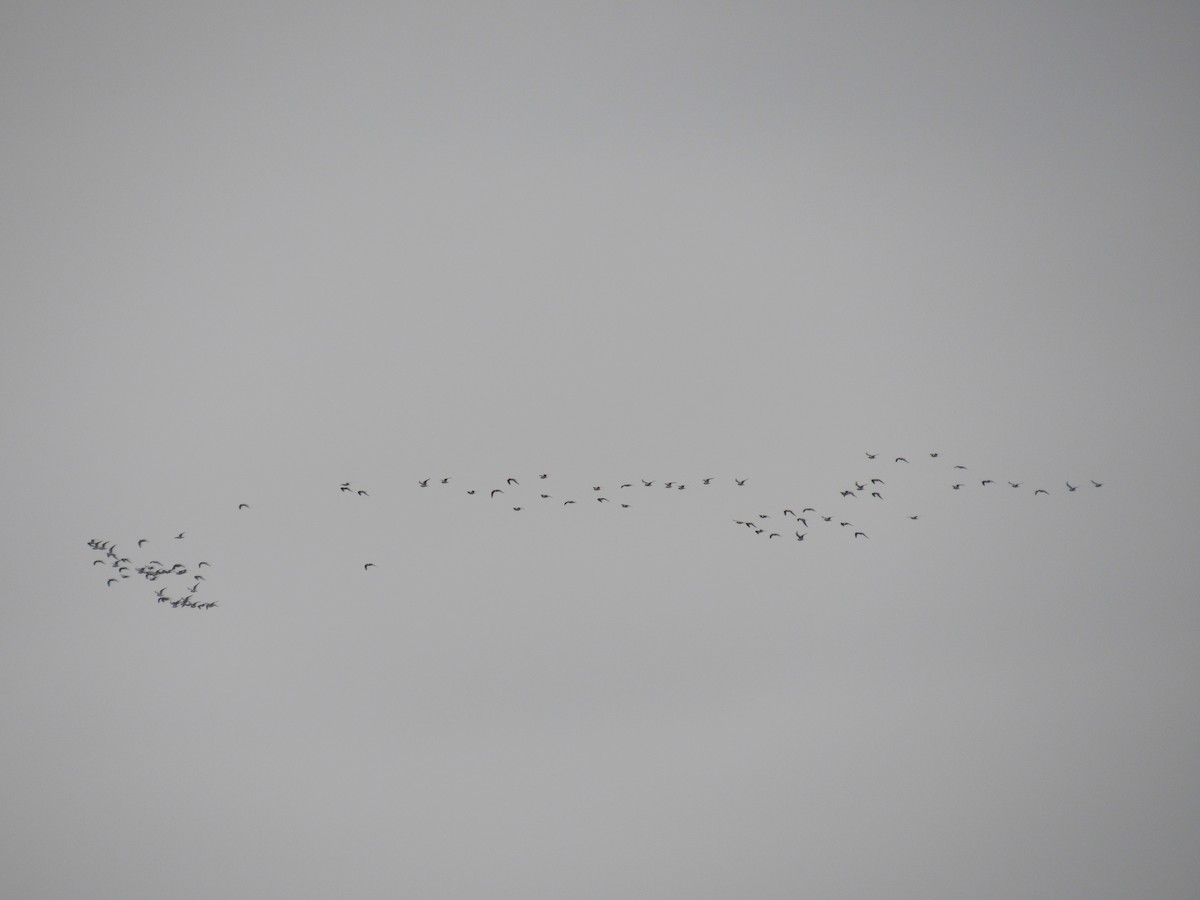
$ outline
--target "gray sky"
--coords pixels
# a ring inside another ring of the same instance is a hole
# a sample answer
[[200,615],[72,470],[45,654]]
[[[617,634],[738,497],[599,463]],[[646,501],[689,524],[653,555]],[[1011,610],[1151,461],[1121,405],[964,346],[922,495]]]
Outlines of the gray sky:
[[[205,4],[9,2],[0,10],[2,471],[0,681],[0,895],[25,898],[771,898],[1192,898],[1200,879],[1200,630],[1195,407],[1200,361],[1200,12],[1190,3],[675,3]],[[210,611],[167,608],[140,577],[109,586],[87,539],[108,539],[137,561],[212,561],[197,596],[221,603]],[[800,541],[754,534],[733,521],[810,506],[834,517]],[[838,493],[873,475],[887,482],[884,501]]]

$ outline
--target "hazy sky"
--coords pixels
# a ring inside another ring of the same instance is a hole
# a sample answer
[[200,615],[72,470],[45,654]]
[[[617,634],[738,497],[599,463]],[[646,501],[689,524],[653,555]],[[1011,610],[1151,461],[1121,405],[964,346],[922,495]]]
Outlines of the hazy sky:
[[[0,492],[0,895],[26,900],[206,898],[708,898],[1194,900],[1200,880],[1200,476],[1200,88],[1200,12],[1194,3],[1039,3],[4,3],[0,10],[0,423],[4,432]],[[170,609],[140,577],[109,586],[87,539],[110,540],[135,561],[212,562],[197,594],[218,609]],[[797,542],[781,511],[806,507],[836,517]],[[838,493],[873,476],[887,483],[883,501]],[[765,513],[780,539],[733,524]]]

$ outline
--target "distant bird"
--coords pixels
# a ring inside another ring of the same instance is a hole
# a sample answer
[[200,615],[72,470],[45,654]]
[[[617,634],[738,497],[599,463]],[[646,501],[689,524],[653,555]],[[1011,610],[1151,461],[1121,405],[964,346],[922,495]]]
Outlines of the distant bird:
[[540,474],[539,477],[541,479],[546,479],[548,476],[548,474]]
[[960,483],[952,485],[952,489],[957,490],[961,489],[964,485]]
[[1068,483],[1070,482],[1066,482],[1066,485],[1069,491],[1072,492],[1076,491],[1078,488],[1078,486],[1073,486]]
[[758,514],[759,519],[760,518],[765,518],[763,519],[770,517],[769,514]]
[[608,498],[602,497],[598,497],[596,498],[598,502],[608,502]]
[[[238,507],[239,510],[244,509],[250,509],[249,504],[244,503],[240,503]],[[362,493],[364,492],[359,492]]]
[[577,502],[573,500],[567,500],[569,501],[564,501],[563,505],[567,505],[574,504]]
[[630,504],[624,503],[622,503],[620,504],[622,508],[629,508]]
[[107,582],[106,586],[110,586],[115,583],[116,583],[120,582],[118,578],[110,578]]
[[655,482],[651,481],[647,481],[643,479],[642,480],[643,485],[647,487],[651,486]]
[[682,490],[686,488],[686,484],[681,484],[677,486],[677,490]]
[[882,499],[881,493],[877,492],[872,492],[871,496],[878,499]]
[[364,565],[364,571],[368,570],[369,568],[374,567],[377,565],[373,563],[368,563]]
[[994,481],[990,479],[986,479],[981,481],[981,486],[985,486],[988,484],[994,484]]
[[469,495],[473,495],[477,492],[473,489],[472,490],[468,490],[466,493]]
[[427,487],[428,486],[429,478],[419,481],[419,486],[423,488]]
[[812,512],[816,512],[815,508],[803,508],[801,512],[803,513]]
[[789,509],[785,509],[782,514],[785,516],[789,514],[793,515],[794,518],[795,516],[795,512]]
[[603,488],[600,486],[593,486],[593,491],[599,491]]
[[198,581],[205,580],[204,576],[198,574],[194,576],[194,580]]
[[[347,485],[343,485],[339,487],[341,492],[352,492],[352,489]],[[421,486],[425,486],[424,484]]]
[[871,481],[872,484],[878,484],[882,485],[886,483],[881,479],[876,478],[872,478]]
[[1013,488],[1019,488],[1021,485],[1021,483],[1018,483],[1008,482],[1009,486]]
[[868,452],[865,454],[868,459],[875,459],[877,456],[877,454],[873,454]]
[[801,523],[807,528],[808,524],[805,518],[797,517],[797,521]]
[[149,541],[147,540],[149,539],[140,539],[137,541],[137,545],[139,548]]
[[519,485],[519,482],[514,478],[508,478],[506,482],[510,485]]
[[520,511],[524,508],[522,507],[514,507],[513,510],[516,511]]
[[919,516],[915,515],[911,515],[913,516],[909,516],[910,520],[914,520],[914,521],[919,519]]
[[186,532],[182,532],[175,536],[175,539],[183,539]]
[[796,533],[796,537],[798,541],[803,541],[805,538],[805,534],[803,534],[797,531]]
[[852,498],[856,496],[854,492],[850,490],[841,490],[841,495],[845,497],[850,497]]
[[210,562],[204,561],[200,561],[202,562],[199,562],[197,567],[207,566],[211,566]]
[[895,462],[903,462],[907,463],[909,462],[906,458],[900,457],[899,457],[895,459]]
[[1036,495],[1040,493],[1043,494],[1047,494],[1048,496],[1048,491],[1044,489],[1038,489],[1034,491],[1034,495]]
[[848,527],[852,525],[852,523],[848,522],[843,522],[839,523],[841,527]]
[[863,538],[867,538],[869,539],[867,535],[865,533],[861,532],[855,532],[854,534],[854,538],[863,537]]
[[364,490],[358,490],[356,495],[363,496],[369,496],[368,492]]
[[823,521],[828,522],[832,521],[832,516],[823,516],[821,517]]
[[1092,480],[1091,482],[1094,486],[1098,488],[1103,486],[1103,483],[1095,482],[1097,481]]
[[449,483],[450,478],[448,477],[444,477],[446,478],[442,478],[440,483],[445,484]]
[[965,466],[960,465],[956,465],[952,468],[959,469],[964,470],[968,468]]
[[861,491],[866,489],[866,485],[861,483],[855,482],[855,491]]
[[343,489],[348,489],[350,486],[351,482],[347,482],[345,483],[341,483],[340,487]]
[[633,486],[631,483],[620,484],[620,488],[625,488]]
[[937,458],[940,454],[936,452],[932,452],[929,454],[931,458]]
[[703,485],[707,485],[711,484],[712,480],[712,476],[708,478],[704,478],[703,481]]
[[549,499],[551,495],[543,494],[539,494],[540,498],[545,499]]
[[735,478],[735,481],[738,486],[744,486],[746,482],[746,479],[740,479],[740,480]]
[[665,488],[669,489],[673,487],[674,486],[674,482],[673,481],[669,481],[664,484]]
[[501,489],[493,489],[490,496],[493,497],[498,493],[502,493],[505,492]]
[[99,564],[101,565],[105,565],[107,564],[105,560],[94,560],[93,565]]

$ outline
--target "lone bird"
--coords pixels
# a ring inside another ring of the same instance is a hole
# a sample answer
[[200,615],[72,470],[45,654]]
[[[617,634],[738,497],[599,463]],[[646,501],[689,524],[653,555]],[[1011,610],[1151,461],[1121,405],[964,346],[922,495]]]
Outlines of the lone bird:
[[746,479],[740,479],[740,480],[735,478],[735,483],[736,481],[737,486],[744,486],[746,483]]
[[244,509],[250,509],[249,504],[244,503],[240,503],[238,507],[239,510]]
[[960,483],[952,485],[952,489],[957,490],[961,489],[964,485]]
[[914,520],[914,521],[919,519],[919,516],[915,515],[911,515],[913,516],[909,516],[910,520]]
[[869,538],[865,533],[861,532],[855,532],[854,535],[855,538],[861,537],[870,539]]
[[540,474],[539,477],[541,479],[546,479],[548,476],[548,474]]
[[373,563],[368,563],[364,565],[364,571],[368,570],[369,568],[374,567],[377,565]]
[[427,487],[428,486],[429,478],[419,481],[419,486],[423,488]]
[[449,483],[450,478],[448,477],[444,477],[446,478],[442,478],[440,483],[445,484]]
[[872,454],[868,452],[865,454],[867,458],[872,460],[876,458],[878,454]]
[[183,539],[186,532],[182,532],[175,536],[175,539]]
[[573,500],[567,500],[569,501],[564,501],[563,505],[567,505],[574,504],[577,502]]
[[1098,488],[1103,486],[1103,483],[1095,482],[1097,481],[1092,480],[1091,482],[1094,486]]
[[981,481],[981,486],[985,486],[989,484],[994,484],[994,480],[986,479]]
[[137,541],[137,545],[139,548],[144,545],[144,543],[148,542],[148,539],[140,539]]
[[903,462],[907,463],[909,462],[906,458],[900,457],[899,457],[895,459],[895,462]]

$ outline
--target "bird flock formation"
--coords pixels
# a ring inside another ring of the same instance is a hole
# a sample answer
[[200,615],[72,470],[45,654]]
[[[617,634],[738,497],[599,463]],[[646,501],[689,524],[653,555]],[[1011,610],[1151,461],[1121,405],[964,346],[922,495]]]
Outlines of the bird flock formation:
[[[822,507],[793,503],[778,513],[757,511],[732,520],[755,535],[769,539],[794,536],[795,543],[803,543],[814,530],[832,525],[828,533],[846,536],[849,540],[870,539],[870,535],[851,521],[851,511],[861,499],[879,503],[889,496],[888,479],[900,479],[912,464],[907,456],[886,457],[880,462],[878,453],[866,452],[865,456],[875,470],[834,491]],[[472,487],[465,490],[465,495],[509,505],[514,513],[529,509],[577,506],[585,499],[627,510],[636,506],[634,499],[639,493],[656,487],[670,491],[734,489],[746,487],[748,478],[719,479],[709,476],[693,481],[636,478],[621,481],[611,488],[601,484],[560,495],[547,472],[528,479],[525,487],[517,477],[506,477],[501,484],[486,488]],[[156,559],[137,566],[127,557],[120,556],[110,541],[88,540],[88,547],[105,555],[92,563],[116,570],[105,582],[109,588],[137,575],[152,583],[162,579],[186,579],[190,568],[178,561],[168,565]],[[185,581],[186,589],[170,597],[167,586],[155,590],[156,602],[175,608],[210,609],[217,607],[217,601],[200,602],[196,597],[206,579],[198,571]],[[955,491],[997,489],[1001,482],[989,477],[966,480],[967,465],[956,464],[944,470],[954,474],[947,487]],[[448,475],[439,479],[427,478],[416,481],[416,487],[455,490]],[[339,484],[339,491],[355,499],[370,498],[371,493],[347,481]],[[943,466],[940,452],[927,453],[928,465]],[[907,520],[917,522],[922,516],[910,509],[902,511]],[[1051,490],[1041,487],[1031,488],[1033,496],[1050,496]],[[1083,485],[1065,481],[1066,493],[1074,493]],[[1005,480],[1011,490],[1024,488],[1026,482]],[[361,566],[366,573],[378,566],[371,560]],[[1094,489],[1102,487],[1104,482],[1089,480]],[[250,510],[250,504],[240,503],[237,511]],[[137,541],[139,550],[150,541],[144,538]],[[210,565],[206,560],[195,565],[196,570]],[[772,528],[777,522],[788,526],[779,531]],[[183,541],[186,532],[180,532],[174,539]]]
[[[110,588],[138,575],[147,582],[172,580],[177,596],[168,596],[169,586],[159,587],[153,594],[159,604],[165,604],[177,609],[182,608],[209,610],[217,607],[218,601],[200,601],[197,596],[206,579],[199,571],[192,573],[187,565],[175,561],[170,565],[154,558],[136,566],[130,558],[119,555],[115,544],[107,540],[90,539],[87,543],[88,547],[105,555],[93,561],[92,566],[101,565],[116,572],[106,579],[106,586]],[[150,543],[149,539],[141,538],[136,542],[139,549]],[[201,560],[196,564],[195,569],[212,566],[209,562]],[[175,540],[185,540],[185,531],[175,536]]]

